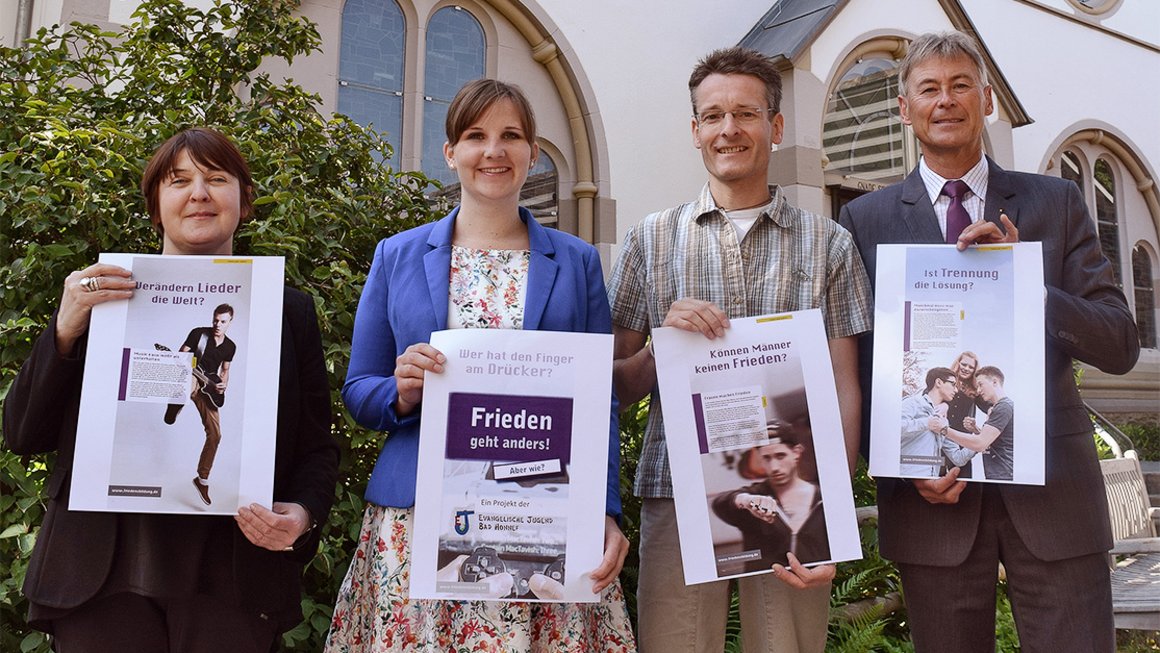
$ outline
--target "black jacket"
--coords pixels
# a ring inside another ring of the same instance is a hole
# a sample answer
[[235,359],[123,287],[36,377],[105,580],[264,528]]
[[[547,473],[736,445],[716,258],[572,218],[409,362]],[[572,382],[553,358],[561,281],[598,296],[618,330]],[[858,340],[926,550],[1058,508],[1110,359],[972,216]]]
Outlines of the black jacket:
[[[76,358],[64,358],[55,350],[55,315],[14,381],[4,404],[3,435],[8,448],[20,455],[58,451],[47,485],[47,511],[30,560],[22,591],[33,604],[56,610],[70,610],[93,598],[102,589],[117,556],[130,553],[117,550],[118,530],[124,520],[167,520],[180,534],[212,531],[233,533],[223,538],[233,550],[214,557],[233,561],[228,591],[244,606],[276,620],[284,631],[300,622],[300,576],[304,565],[315,555],[321,533],[316,529],[291,552],[273,552],[252,545],[229,517],[108,513],[71,511],[68,507],[86,342],[80,341]],[[284,295],[273,500],[303,504],[317,523],[325,524],[333,499],[340,452],[331,434],[329,387],[313,301],[303,292],[287,288]],[[175,564],[194,558],[182,550],[182,542],[197,541],[197,537],[174,537],[156,548]]]

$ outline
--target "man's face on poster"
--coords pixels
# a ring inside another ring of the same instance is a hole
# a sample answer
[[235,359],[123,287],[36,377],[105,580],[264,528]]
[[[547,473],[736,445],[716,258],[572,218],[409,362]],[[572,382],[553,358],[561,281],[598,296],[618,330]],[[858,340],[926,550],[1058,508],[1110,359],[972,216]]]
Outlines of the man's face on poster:
[[945,402],[953,400],[957,393],[957,388],[954,376],[936,380],[934,389],[941,401]]
[[797,476],[797,468],[802,450],[801,445],[792,445],[785,443],[777,443],[760,446],[757,451],[758,459],[769,482],[774,487],[781,487],[792,481]]
[[997,379],[984,375],[976,378],[976,388],[979,395],[986,401],[993,404],[997,402],[998,398],[998,389],[999,385]]
[[232,315],[228,313],[220,313],[213,316],[213,328],[215,337],[220,337],[224,336],[232,320]]

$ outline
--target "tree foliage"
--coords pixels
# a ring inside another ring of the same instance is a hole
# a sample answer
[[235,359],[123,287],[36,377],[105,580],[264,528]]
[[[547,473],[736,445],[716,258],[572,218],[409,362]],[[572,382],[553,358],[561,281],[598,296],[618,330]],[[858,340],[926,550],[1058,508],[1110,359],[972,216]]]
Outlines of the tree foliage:
[[[286,0],[220,1],[204,12],[175,0],[146,0],[123,31],[115,33],[81,23],[41,31],[18,49],[0,48],[0,397],[4,395],[58,301],[65,276],[94,262],[101,251],[155,252],[159,250],[138,187],[141,171],[151,152],[175,131],[204,124],[231,135],[251,165],[256,187],[256,215],[238,231],[236,253],[286,256],[286,282],[313,295],[317,306],[332,389],[333,431],[344,450],[339,495],[319,553],[306,572],[305,623],[288,634],[284,641],[292,650],[320,650],[338,585],[348,564],[363,506],[361,496],[382,436],[357,429],[342,410],[338,392],[347,367],[355,307],[376,240],[431,219],[433,210],[422,191],[428,183],[421,175],[390,170],[388,144],[343,116],[323,116],[319,98],[290,81],[272,79],[259,68],[269,58],[292,60],[317,50],[321,39],[314,25],[293,13],[298,3]],[[44,507],[42,489],[50,457],[21,458],[3,450],[0,463],[0,651],[48,650],[44,638],[23,625],[27,605],[19,590]]]

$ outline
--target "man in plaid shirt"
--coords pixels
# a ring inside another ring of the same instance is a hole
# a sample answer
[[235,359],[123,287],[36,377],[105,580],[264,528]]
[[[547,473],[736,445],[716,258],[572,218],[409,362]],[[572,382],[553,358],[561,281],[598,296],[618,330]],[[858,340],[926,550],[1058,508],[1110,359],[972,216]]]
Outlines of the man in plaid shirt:
[[[852,468],[858,451],[860,408],[856,336],[872,327],[869,282],[850,235],[833,221],[790,206],[780,188],[768,184],[767,173],[771,149],[782,140],[781,78],[772,62],[759,53],[736,47],[713,52],[696,65],[689,82],[694,114],[692,122],[693,145],[700,150],[710,179],[695,201],[650,215],[627,232],[609,287],[615,343],[614,382],[622,407],[651,394],[649,417],[634,490],[643,499],[638,603],[640,648],[643,652],[689,650],[721,652],[730,600],[728,580],[687,586],[684,581],[660,402],[656,391],[656,367],[648,337],[654,326],[672,326],[699,333],[711,339],[723,336],[731,318],[818,308],[822,309],[838,392],[847,460]],[[774,565],[774,573],[740,578],[743,645],[746,651],[824,651],[832,564],[806,568],[791,556],[789,566]]]

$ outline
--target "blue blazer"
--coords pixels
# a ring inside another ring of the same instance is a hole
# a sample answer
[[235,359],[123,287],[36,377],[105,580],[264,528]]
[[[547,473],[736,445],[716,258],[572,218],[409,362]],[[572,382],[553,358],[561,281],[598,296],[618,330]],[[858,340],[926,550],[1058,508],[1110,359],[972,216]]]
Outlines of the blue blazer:
[[[415,499],[420,410],[401,418],[394,409],[398,394],[394,372],[396,358],[410,345],[429,341],[433,331],[446,329],[452,234],[459,207],[440,220],[399,234],[379,242],[361,297],[355,321],[350,364],[342,394],[347,408],[358,423],[367,428],[389,432],[370,479],[365,499],[380,506],[412,507]],[[527,225],[531,254],[528,274],[523,329],[610,334],[611,319],[599,256],[594,247],[569,234],[541,227],[526,209],[519,208],[520,219]],[[610,404],[606,513],[618,518],[621,512],[619,488],[619,437],[615,398]]]
[[[1019,231],[1020,240],[1042,243],[1045,287],[1046,479],[1044,486],[1002,485],[998,488],[1014,526],[1033,555],[1042,560],[1057,560],[1109,550],[1112,543],[1102,478],[1092,437],[1092,425],[1074,381],[1072,362],[1077,359],[1112,374],[1126,374],[1138,360],[1139,344],[1135,323],[1100,246],[1097,231],[1076,185],[1068,181],[1041,175],[1005,171],[988,158],[989,178],[983,219],[999,224],[1000,209],[1005,210]],[[975,542],[981,509],[982,484],[970,482],[955,505],[932,505],[923,500],[909,481],[881,476],[878,480],[879,543],[882,556],[898,562],[938,566],[956,566],[967,558]],[[903,182],[859,198],[841,208],[840,222],[853,235],[872,282],[875,278],[878,243],[944,243],[933,207],[917,168]],[[860,372],[864,401],[863,426],[868,433],[873,358],[871,337],[860,341]]]

